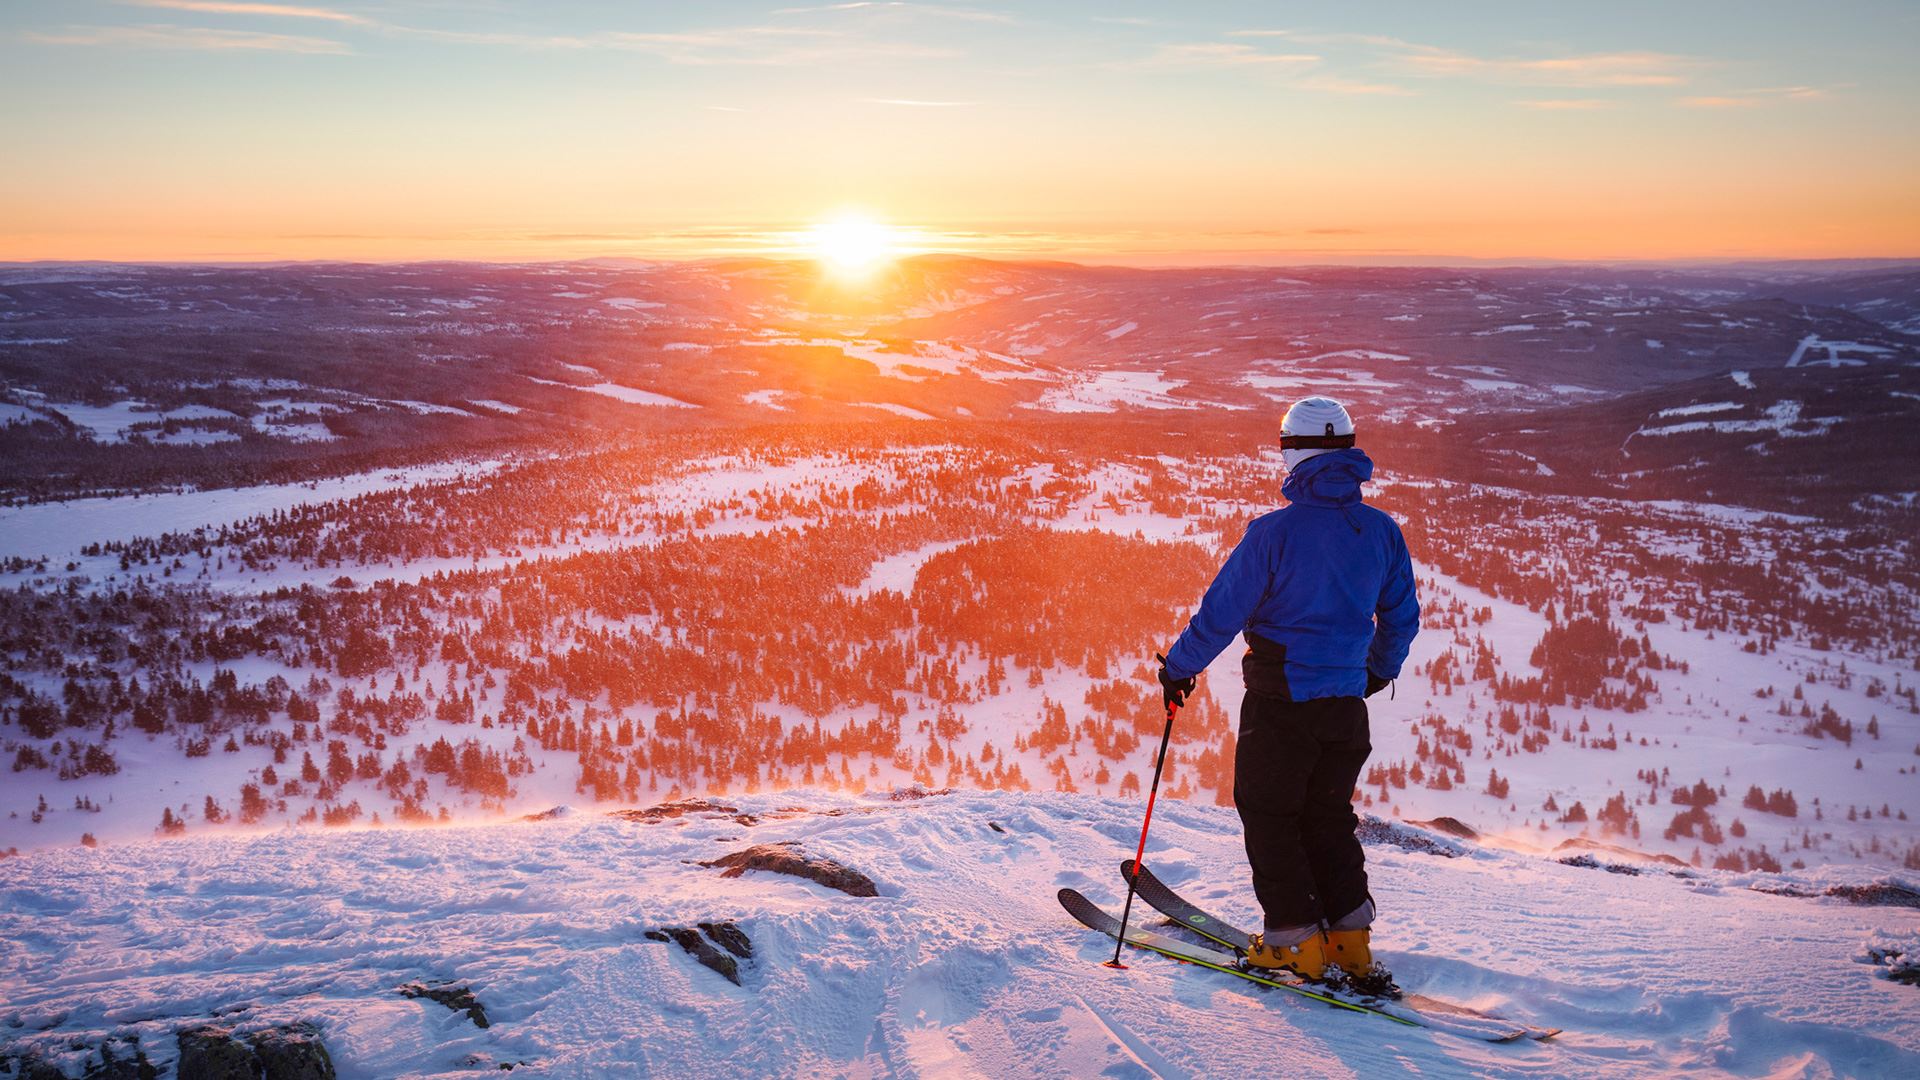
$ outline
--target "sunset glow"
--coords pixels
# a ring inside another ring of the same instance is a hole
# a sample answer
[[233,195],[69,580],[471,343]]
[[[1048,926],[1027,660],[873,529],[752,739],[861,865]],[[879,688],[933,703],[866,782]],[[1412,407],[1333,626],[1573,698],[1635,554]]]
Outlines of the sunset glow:
[[832,273],[845,277],[859,277],[870,273],[894,257],[897,252],[896,232],[891,227],[861,216],[848,214],[817,225],[808,232],[808,243],[814,254]]
[[1739,6],[1630,3],[1580,12],[1536,5],[1464,17],[1442,4],[1364,13],[1326,2],[1273,11],[1224,2],[1139,18],[1076,2],[1026,10],[882,4],[779,5],[292,5],[25,0],[0,9],[0,91],[33,106],[0,112],[11,167],[0,172],[0,259],[477,259],[818,257],[803,239],[826,207],[853,205],[920,230],[892,249],[1125,263],[1281,263],[1904,256],[1920,245],[1920,148],[1911,7],[1871,3],[1742,19]]

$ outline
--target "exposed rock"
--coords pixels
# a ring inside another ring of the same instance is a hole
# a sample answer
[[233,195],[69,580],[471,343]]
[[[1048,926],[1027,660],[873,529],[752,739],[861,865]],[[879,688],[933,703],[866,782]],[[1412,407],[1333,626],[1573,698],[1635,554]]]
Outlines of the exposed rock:
[[737,808],[706,799],[695,798],[667,802],[644,808],[613,811],[608,815],[625,820],[644,823],[656,823],[661,821],[695,814],[714,817],[727,817],[739,824],[750,826],[760,823],[757,816],[741,812]]
[[477,1028],[487,1028],[491,1026],[483,1007],[468,987],[444,983],[431,985],[414,981],[399,988],[397,992],[410,999],[425,998],[443,1005],[455,1011],[464,1011]]
[[737,957],[749,959],[753,953],[750,938],[731,920],[717,923],[703,922],[698,924],[699,929],[710,939]]
[[316,1030],[308,1025],[293,1025],[288,1027],[269,1029],[249,1036],[249,1042],[254,1052],[264,1080],[334,1080],[335,1072],[330,1057]]
[[18,1080],[68,1080],[66,1072],[48,1062],[37,1053],[30,1051],[14,1055],[0,1055],[0,1064],[11,1068]]
[[1654,863],[1671,867],[1686,868],[1688,863],[1672,855],[1653,853],[1596,841],[1581,836],[1563,841],[1554,848],[1555,852],[1572,851],[1594,852],[1604,855],[1610,855],[1641,862]]
[[1388,844],[1408,850],[1450,858],[1459,857],[1464,853],[1456,844],[1427,835],[1397,823],[1370,816],[1362,819],[1355,833],[1363,843]]
[[1826,897],[1840,899],[1861,906],[1890,906],[1920,908],[1920,892],[1886,882],[1868,884],[1838,884],[1817,891],[1792,885],[1752,885],[1753,890],[1770,894],[1803,898]]
[[675,942],[702,964],[719,973],[737,986],[741,984],[737,962],[734,957],[718,949],[693,928],[681,927],[668,927],[647,932],[646,936],[655,940]]
[[99,1061],[88,1061],[82,1080],[157,1080],[159,1073],[135,1039],[128,1038],[118,1051],[115,1047],[116,1040],[109,1039],[98,1047]]
[[[159,1074],[134,1036],[107,1039],[94,1047],[81,1042],[68,1045],[67,1050],[84,1052],[82,1080],[158,1080]],[[68,1070],[74,1063],[70,1057],[66,1068],[49,1061],[39,1049],[24,1049],[11,1052],[0,1052],[0,1075],[17,1080],[69,1080]]]
[[213,1025],[202,1025],[181,1030],[175,1035],[179,1052],[177,1075],[180,1080],[257,1080],[256,1055],[250,1047],[234,1038],[231,1029]]
[[1480,838],[1478,831],[1455,818],[1450,816],[1441,816],[1428,821],[1410,821],[1409,824],[1462,839],[1474,840]]
[[1640,868],[1629,864],[1613,863],[1602,863],[1589,853],[1557,860],[1563,865],[1585,868],[1600,868],[1612,873],[1630,876],[1637,876],[1643,872]]
[[180,1051],[177,1069],[178,1080],[334,1080],[335,1072],[329,1055],[313,1027],[302,1024],[250,1033],[243,1042],[235,1037],[230,1028],[207,1024],[180,1030],[175,1037]]
[[878,893],[873,881],[864,874],[829,859],[802,853],[791,841],[778,844],[757,845],[713,860],[701,862],[700,866],[724,868],[723,877],[737,877],[749,870],[761,870],[805,878],[856,897],[876,897]]
[[896,802],[915,801],[931,797],[952,794],[954,789],[948,788],[930,791],[917,784],[907,788],[894,790],[887,795],[888,801]]

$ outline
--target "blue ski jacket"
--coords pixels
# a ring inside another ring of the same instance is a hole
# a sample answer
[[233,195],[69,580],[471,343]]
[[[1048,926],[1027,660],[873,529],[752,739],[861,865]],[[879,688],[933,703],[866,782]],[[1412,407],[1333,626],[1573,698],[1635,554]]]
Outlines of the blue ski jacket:
[[1289,505],[1255,519],[1205,594],[1200,607],[1167,655],[1167,671],[1177,679],[1198,674],[1242,631],[1251,647],[1244,662],[1249,689],[1299,700],[1364,694],[1368,671],[1386,680],[1397,677],[1420,623],[1411,558],[1398,525],[1387,513],[1363,504],[1359,486],[1372,476],[1373,463],[1361,449],[1344,449],[1311,457],[1290,472],[1281,490]]

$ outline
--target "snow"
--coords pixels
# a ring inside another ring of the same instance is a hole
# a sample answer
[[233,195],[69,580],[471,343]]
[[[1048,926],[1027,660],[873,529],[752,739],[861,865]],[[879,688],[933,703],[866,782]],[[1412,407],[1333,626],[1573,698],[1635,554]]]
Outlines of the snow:
[[456,407],[426,402],[406,400],[391,400],[385,403],[399,406],[413,412],[421,414],[431,414],[454,415],[472,418],[475,414]]
[[1730,378],[1743,389],[1752,390],[1756,388],[1749,371],[1737,370],[1730,373]]
[[1641,427],[1634,435],[1651,437],[1708,432],[1728,434],[1770,432],[1783,437],[1805,437],[1823,435],[1841,420],[1836,417],[1801,418],[1802,402],[1784,399],[1766,409],[1762,418],[1739,420],[1693,421],[1656,427]]
[[257,515],[357,496],[371,492],[485,474],[501,466],[499,461],[459,462],[368,472],[301,483],[84,499],[0,508],[0,557],[65,559],[90,543],[133,538],[235,523]]
[[1375,360],[1398,363],[1411,360],[1408,355],[1365,348],[1354,348],[1321,353],[1307,357],[1284,359],[1261,359],[1254,363],[1278,366],[1312,363],[1328,360]]
[[1473,332],[1473,336],[1489,336],[1508,333],[1533,331],[1537,328],[1535,324],[1527,323],[1506,324],[1494,329]]
[[240,436],[230,431],[220,430],[184,429],[170,433],[162,432],[151,433],[146,436],[151,443],[169,445],[208,445],[227,442],[239,441]]
[[[1785,365],[1788,369],[1803,366],[1826,366],[1832,368],[1865,366],[1867,360],[1846,353],[1857,353],[1875,356],[1892,354],[1896,351],[1887,347],[1864,344],[1850,341],[1829,341],[1821,339],[1817,334],[1809,334],[1798,342]],[[1825,350],[1825,357],[1809,359],[1808,354],[1815,350]]]
[[484,409],[511,414],[518,414],[524,411],[521,407],[509,404],[501,401],[490,399],[470,399],[469,403]]
[[657,309],[666,306],[664,303],[627,297],[610,297],[604,298],[599,302],[607,306],[622,310],[642,310]]
[[785,411],[788,407],[779,403],[783,398],[789,396],[791,392],[777,389],[765,389],[750,392],[744,395],[742,399],[747,404],[778,410]]
[[911,419],[922,420],[932,420],[937,419],[930,414],[901,404],[886,402],[852,402],[855,407],[878,409]]
[[21,422],[30,422],[40,419],[45,419],[45,415],[40,411],[27,406],[10,402],[0,402],[0,424],[9,424]]
[[1715,402],[1711,403],[1690,404],[1686,406],[1674,407],[1660,410],[1655,415],[1659,417],[1688,416],[1742,409],[1743,405],[1732,402]]
[[144,423],[158,423],[169,419],[187,421],[217,418],[234,419],[236,415],[228,411],[200,405],[190,405],[162,412],[135,400],[123,400],[106,406],[92,406],[76,403],[46,402],[45,409],[58,413],[86,432],[96,441],[106,443],[125,442],[134,425]]
[[1170,392],[1186,384],[1181,380],[1170,380],[1160,371],[1107,370],[1069,376],[1065,384],[1048,389],[1036,402],[1023,403],[1023,407],[1062,413],[1111,413],[1122,407],[1162,409],[1191,409],[1204,407],[1204,402],[1171,398]]
[[1138,328],[1138,322],[1129,321],[1104,332],[1105,336],[1112,341],[1131,333]]
[[891,590],[905,595],[912,593],[919,569],[935,556],[958,547],[966,541],[941,541],[877,560],[867,576],[858,586],[845,591],[852,597],[869,596],[883,590]]
[[[1196,1076],[1639,1076],[1688,1070],[1703,1075],[1912,1075],[1920,1066],[1920,996],[1857,959],[1869,944],[1911,937],[1911,912],[1760,894],[1728,874],[1625,876],[1472,846],[1452,860],[1380,845],[1367,851],[1381,909],[1375,948],[1407,987],[1567,1031],[1555,1042],[1493,1045],[1329,1010],[1219,974],[1136,953],[1124,972],[1103,968],[1110,940],[1070,921],[1053,897],[1067,885],[1116,912],[1124,895],[1116,865],[1131,853],[1143,801],[1060,794],[953,793],[903,801],[803,790],[729,800],[758,823],[707,813],[647,823],[579,812],[528,823],[264,833],[46,851],[0,862],[0,983],[14,1043],[53,1050],[112,1031],[134,1035],[164,1064],[177,1028],[214,1015],[238,1025],[314,1022],[343,1079],[441,1075],[525,1061],[536,1074],[587,1078],[649,1075]],[[1255,919],[1233,810],[1164,800],[1156,810],[1146,861],[1170,884],[1242,925]],[[755,871],[730,880],[696,863],[752,844],[788,841],[869,874],[881,895],[855,899],[803,880]],[[737,988],[647,930],[734,919],[754,944]],[[469,986],[494,1023],[484,1031],[437,1003],[398,997],[395,987],[422,978]]]
[[1329,371],[1311,370],[1299,375],[1269,375],[1256,373],[1241,376],[1240,383],[1257,389],[1271,390],[1380,393],[1401,386],[1401,383],[1381,380],[1371,371]]
[[531,381],[541,385],[556,386],[596,394],[634,405],[683,408],[700,408],[695,404],[653,392],[610,382],[603,382],[588,386],[584,386],[526,376]]

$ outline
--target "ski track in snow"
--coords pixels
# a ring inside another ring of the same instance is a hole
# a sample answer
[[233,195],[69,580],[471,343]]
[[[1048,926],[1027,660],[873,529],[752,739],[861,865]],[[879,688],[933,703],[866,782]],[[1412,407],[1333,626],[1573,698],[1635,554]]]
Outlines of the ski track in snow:
[[[1052,794],[960,793],[901,802],[802,791],[729,800],[763,816],[797,804],[818,812],[748,825],[710,814],[644,824],[584,813],[531,823],[208,837],[34,853],[0,862],[0,1019],[13,1043],[60,1048],[79,1035],[136,1034],[163,1065],[172,1055],[172,1030],[220,1010],[238,1027],[303,1020],[318,1024],[343,1079],[440,1076],[524,1061],[533,1076],[729,1075],[960,1076],[1373,1076],[1616,1077],[1685,1070],[1703,1075],[1914,1075],[1920,1068],[1920,991],[1881,979],[1852,956],[1865,935],[1912,928],[1912,912],[1770,896],[1728,886],[1725,875],[1628,877],[1485,849],[1453,860],[1386,847],[1368,848],[1382,915],[1375,944],[1408,987],[1567,1031],[1554,1042],[1490,1045],[1332,1011],[1219,974],[1136,953],[1123,973],[1102,968],[1111,940],[1075,925],[1052,896],[1069,885],[1116,911],[1123,895],[1116,867],[1137,834],[1140,800]],[[1160,875],[1195,899],[1244,924],[1255,916],[1232,810],[1171,802],[1156,817],[1147,857]],[[882,895],[864,900],[763,871],[730,880],[693,862],[783,839],[869,873]],[[737,988],[646,930],[734,918],[754,942]],[[494,1024],[484,1031],[434,1002],[400,999],[394,988],[413,979],[449,979],[471,987]]]

